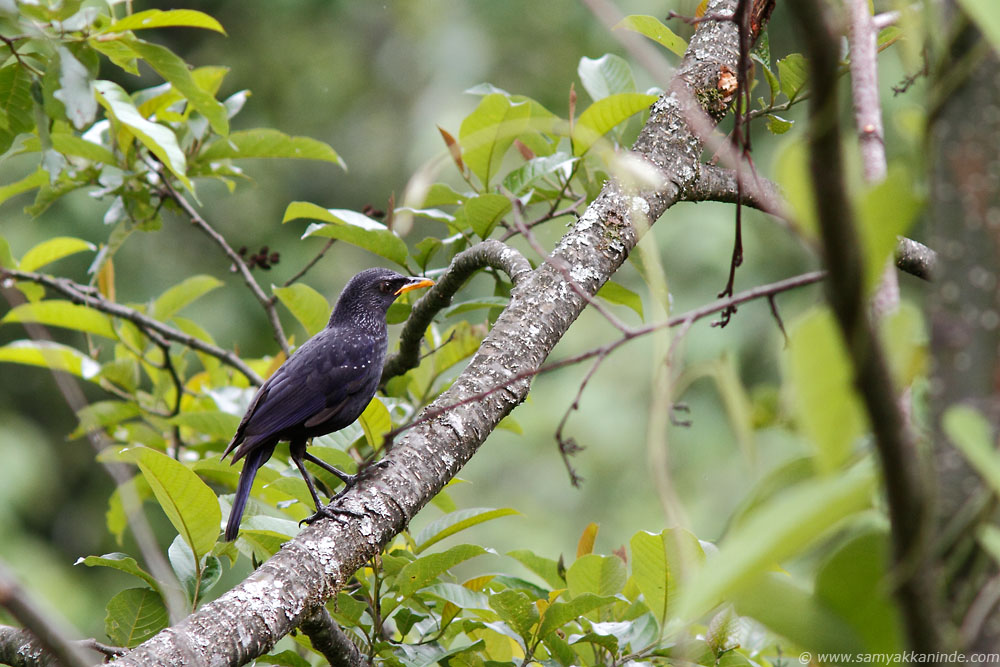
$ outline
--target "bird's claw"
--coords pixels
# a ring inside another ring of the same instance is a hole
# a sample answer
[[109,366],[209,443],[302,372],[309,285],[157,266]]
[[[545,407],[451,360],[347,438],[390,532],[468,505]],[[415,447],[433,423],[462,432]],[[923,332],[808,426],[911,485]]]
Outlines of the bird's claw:
[[359,518],[365,515],[350,510],[328,506],[321,506],[314,514],[309,517],[305,518],[298,523],[300,527],[304,524],[309,525],[322,518],[339,519],[344,516],[349,516],[355,518]]

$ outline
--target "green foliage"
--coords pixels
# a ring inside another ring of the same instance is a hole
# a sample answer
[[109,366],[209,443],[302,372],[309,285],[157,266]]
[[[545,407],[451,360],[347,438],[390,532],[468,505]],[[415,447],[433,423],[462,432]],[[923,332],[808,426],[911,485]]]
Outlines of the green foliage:
[[[19,3],[0,18],[18,27],[0,62],[0,149],[29,165],[0,190],[0,202],[34,191],[27,212],[40,217],[65,195],[81,189],[105,205],[104,222],[89,239],[54,235],[25,250],[0,237],[0,267],[43,274],[50,286],[66,281],[106,306],[102,309],[40,286],[37,279],[10,279],[26,300],[4,314],[0,324],[33,323],[58,328],[59,342],[20,339],[0,346],[0,360],[77,375],[103,395],[78,411],[74,438],[97,432],[111,443],[99,460],[130,465],[136,474],[108,499],[107,533],[124,545],[130,514],[144,510],[165,515],[172,530],[165,556],[177,582],[160,581],[125,552],[80,558],[77,563],[106,569],[136,585],[109,598],[105,630],[113,643],[133,647],[167,626],[166,591],[178,582],[191,610],[204,602],[240,556],[265,560],[296,534],[313,500],[281,450],[259,470],[241,534],[234,544],[218,541],[239,468],[218,460],[255,390],[230,357],[191,347],[184,335],[215,347],[215,334],[193,314],[231,287],[223,272],[183,276],[129,304],[116,299],[115,261],[140,231],[174,242],[165,215],[193,218],[183,206],[212,180],[232,190],[245,175],[235,162],[245,158],[309,159],[347,167],[338,152],[321,141],[268,128],[237,129],[248,90],[219,99],[226,67],[191,67],[166,46],[139,38],[148,29],[198,28],[225,34],[217,20],[197,10],[148,10],[128,15],[129,4]],[[523,547],[501,556],[485,545],[447,542],[468,530],[519,513],[508,507],[458,508],[447,489],[432,502],[440,513],[414,534],[405,531],[353,577],[327,608],[347,633],[374,660],[388,665],[541,663],[590,665],[648,661],[716,665],[775,665],[797,649],[894,651],[903,641],[887,584],[885,531],[869,520],[878,513],[869,439],[842,341],[827,310],[815,308],[791,322],[781,387],[748,388],[734,356],[722,355],[686,369],[673,385],[679,398],[698,378],[711,378],[723,405],[713,419],[727,424],[748,465],[745,496],[737,500],[717,546],[680,527],[638,532],[611,554],[597,552],[597,524],[587,526],[571,562]],[[633,139],[637,118],[657,97],[637,92],[635,75],[625,58],[609,54],[579,60],[578,78],[593,102],[577,113],[575,91],[565,117],[531,98],[482,84],[467,91],[481,98],[453,133],[441,128],[448,172],[425,170],[413,178],[398,206],[381,214],[289,201],[282,222],[309,221],[301,237],[333,239],[372,261],[389,261],[406,271],[436,275],[460,252],[482,239],[516,237],[551,219],[571,222],[623,162],[617,154]],[[386,435],[435,399],[476,351],[513,290],[508,277],[489,270],[476,279],[488,287],[476,295],[461,295],[426,328],[420,366],[392,379],[353,426],[315,440],[311,453],[349,471],[380,453]],[[772,61],[769,46],[754,51],[755,68],[769,89],[754,111],[774,134],[790,133],[775,170],[808,240],[816,238],[804,148],[792,122],[777,115],[808,96],[807,62],[797,53]],[[914,174],[894,166],[886,182],[856,195],[869,287],[884,266],[892,245],[923,206]],[[262,300],[288,325],[314,335],[329,320],[330,289],[300,274],[284,286],[258,281]],[[925,335],[920,311],[906,305],[881,324],[897,383],[909,387],[925,370]],[[949,438],[1000,489],[1000,474],[985,419],[958,407],[944,421]],[[615,27],[640,33],[679,55],[687,45],[657,18],[633,14]],[[642,290],[625,278],[605,283],[596,295],[645,319]],[[259,359],[241,354],[234,354],[260,377],[268,377],[286,358],[277,347]],[[282,649],[259,663],[317,665],[319,657],[302,643],[301,654]],[[71,279],[58,271],[84,252],[95,252],[88,274]],[[412,303],[403,297],[389,313],[390,324],[406,319]],[[999,555],[997,531],[983,530],[978,539]],[[784,459],[756,441],[791,443]],[[122,87],[142,70],[144,89]],[[339,482],[321,471],[319,481],[334,492]],[[500,425],[520,434],[525,429],[509,418]],[[433,228],[424,239],[406,234]],[[757,469],[759,455],[774,465]]]
[[654,16],[647,15],[629,15],[616,24],[615,29],[627,29],[638,33],[658,43],[678,56],[683,56],[688,44]]

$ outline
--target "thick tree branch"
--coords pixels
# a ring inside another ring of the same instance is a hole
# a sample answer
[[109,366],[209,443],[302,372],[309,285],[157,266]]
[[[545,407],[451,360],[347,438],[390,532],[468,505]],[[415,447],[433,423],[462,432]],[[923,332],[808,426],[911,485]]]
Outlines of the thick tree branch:
[[[736,203],[740,200],[737,191],[737,177],[734,170],[712,165],[702,165],[700,174],[693,184],[684,194],[684,200],[692,202],[713,201],[724,203]],[[925,280],[931,280],[937,259],[937,255],[935,251],[920,243],[905,237],[900,237],[895,250],[895,262],[898,269]],[[783,219],[781,211],[770,210],[774,201],[781,201],[782,197],[778,186],[767,178],[756,178],[757,189],[748,191],[744,190],[741,203],[770,214],[779,219]]]
[[239,371],[253,384],[258,385],[262,384],[262,379],[234,353],[201,340],[165,324],[136,310],[106,299],[97,291],[64,278],[55,277],[44,274],[0,268],[0,280],[9,278],[33,282],[49,288],[67,297],[74,302],[132,322],[162,346],[164,339],[173,341],[216,358]]
[[[241,584],[119,659],[121,665],[177,665],[193,653],[203,665],[239,665],[263,653],[341,586],[404,527],[407,523],[470,459],[501,420],[526,398],[531,380],[509,380],[538,368],[588,303],[549,262],[517,281],[508,304],[463,373],[428,407],[429,411],[456,404],[496,386],[508,385],[481,400],[468,402],[408,431],[386,456],[387,465],[363,479],[340,500],[341,506],[364,516],[347,521],[321,520],[307,527]],[[700,113],[692,101],[717,88],[723,66],[735,71],[738,59],[737,34],[732,23],[707,21],[700,24],[690,42],[688,52],[667,92],[652,106],[650,116],[633,149],[636,156],[652,165],[664,177],[661,188],[631,191],[612,180],[550,254],[568,268],[572,281],[592,296],[624,262],[644,231],[677,201],[696,176],[703,145],[686,121],[688,113]],[[736,0],[712,0],[707,11],[712,14],[732,13]]]
[[[32,633],[25,629],[0,624],[0,664],[15,667],[58,667],[60,663],[35,637]],[[89,649],[100,653],[108,658],[112,658],[123,654],[127,650],[119,647],[107,645],[92,639],[84,639],[71,642],[82,649]]]
[[399,351],[388,358],[385,364],[381,381],[382,385],[393,377],[402,374],[418,365],[420,357],[420,344],[429,325],[437,313],[451,304],[451,299],[473,274],[488,266],[507,273],[515,287],[531,270],[530,264],[518,251],[496,240],[488,239],[457,254],[435,285],[422,296],[413,307],[400,335]]
[[815,83],[810,104],[810,166],[826,265],[829,271],[828,296],[854,367],[855,381],[869,416],[884,477],[892,532],[897,579],[895,592],[904,619],[910,647],[920,653],[936,653],[940,646],[932,572],[925,565],[925,544],[930,516],[917,464],[919,456],[902,416],[882,347],[867,314],[862,284],[863,264],[858,236],[844,178],[837,100],[838,43],[827,21],[827,5],[820,0],[789,4],[801,28],[810,64],[810,80]]

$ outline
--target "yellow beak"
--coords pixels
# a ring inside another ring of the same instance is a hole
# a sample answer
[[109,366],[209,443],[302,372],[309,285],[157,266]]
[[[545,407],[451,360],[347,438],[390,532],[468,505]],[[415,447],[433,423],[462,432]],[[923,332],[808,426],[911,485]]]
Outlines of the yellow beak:
[[435,283],[434,281],[426,278],[414,278],[410,283],[405,284],[394,293],[397,297],[402,294],[416,289],[433,286]]

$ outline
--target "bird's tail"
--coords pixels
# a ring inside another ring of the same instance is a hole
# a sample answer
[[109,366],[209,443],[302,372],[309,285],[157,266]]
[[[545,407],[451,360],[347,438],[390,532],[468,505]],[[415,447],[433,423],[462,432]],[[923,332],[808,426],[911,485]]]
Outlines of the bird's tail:
[[239,532],[241,518],[244,512],[257,471],[269,458],[273,448],[263,447],[256,447],[247,454],[244,460],[244,466],[240,475],[225,533],[225,541],[235,540]]

